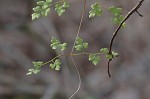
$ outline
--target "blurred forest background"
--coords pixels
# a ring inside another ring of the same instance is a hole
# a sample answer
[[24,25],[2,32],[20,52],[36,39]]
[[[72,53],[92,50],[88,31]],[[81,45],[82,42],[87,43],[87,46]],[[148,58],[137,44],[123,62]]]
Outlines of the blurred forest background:
[[[62,62],[63,62],[61,71],[50,70],[49,66],[44,66],[40,74],[36,75],[26,76],[28,69],[33,67],[31,63],[38,60],[47,61],[57,55],[57,52],[56,52],[50,48],[50,41],[51,37],[55,37],[64,42],[68,42],[69,46],[69,50],[64,53],[69,53],[73,44],[78,27],[81,15],[82,7],[83,0],[68,0],[71,6],[62,17],[59,17],[54,10],[54,7],[48,17],[42,17],[34,21],[31,21],[32,8],[37,0],[0,0],[0,99],[66,99],[77,89],[78,85],[78,79],[76,71],[72,64],[70,57],[61,57]],[[113,46],[113,50],[119,52],[120,56],[114,60],[111,64],[111,68],[112,78],[109,78],[107,72],[107,61],[104,57],[98,66],[92,65],[88,60],[87,56],[78,56],[74,58],[81,74],[82,82],[81,88],[77,95],[74,96],[73,99],[150,99],[150,52],[150,0],[145,0],[142,7],[139,10],[140,13],[144,15],[144,17],[140,17],[135,13],[126,23],[127,27],[121,30],[115,41]],[[90,9],[90,5],[97,1],[95,0],[87,0],[87,7],[80,35],[85,41],[89,42],[90,49],[89,47],[88,52],[97,52],[100,48],[109,46],[109,42],[116,27],[111,21],[111,15],[106,11],[101,17],[97,17],[93,19],[88,19],[88,13]],[[123,15],[127,14],[130,9],[137,4],[138,0],[99,0],[104,7],[106,8],[112,5],[115,5],[123,8]]]

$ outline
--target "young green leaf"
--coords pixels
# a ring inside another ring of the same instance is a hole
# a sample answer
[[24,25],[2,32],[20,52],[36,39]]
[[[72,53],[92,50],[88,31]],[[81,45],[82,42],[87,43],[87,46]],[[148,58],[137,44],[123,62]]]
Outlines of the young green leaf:
[[51,69],[60,70],[61,66],[61,64],[60,60],[56,59],[53,64],[52,62],[50,65],[50,67]]
[[62,3],[64,4],[59,3],[55,5],[55,9],[58,15],[61,16],[69,6],[70,5],[66,2]]
[[34,69],[29,69],[27,75],[30,75],[34,73],[34,74],[38,74],[40,71],[40,69],[43,63],[42,61],[36,61],[38,62],[34,61],[31,63],[34,65]]
[[100,52],[103,53],[107,54],[109,52],[108,48],[102,48],[101,47]]
[[41,71],[39,69],[35,69],[33,72],[35,74],[37,74]]
[[34,7],[33,10],[34,11],[32,15],[32,20],[33,20],[40,17],[41,16],[47,16],[50,11],[50,8],[49,8],[51,4],[52,0],[48,0],[44,1],[38,1],[37,4],[39,6]]
[[88,47],[88,43],[83,42],[85,43],[83,43],[83,48],[87,49]]
[[91,18],[97,16],[101,16],[103,12],[102,9],[101,5],[98,3],[94,3],[96,4],[92,4],[91,7],[91,11],[89,13],[89,18]]
[[37,12],[41,10],[41,8],[42,7],[38,6],[34,8],[33,7],[33,11]]
[[64,51],[66,49],[67,43],[62,43],[64,44],[59,44],[61,50]]
[[47,3],[51,3],[53,1],[51,0],[46,0]]
[[[122,11],[122,8],[117,7],[113,6],[111,7],[109,7],[109,11],[113,14],[112,22],[115,24],[120,25],[124,18],[124,17],[125,16],[121,15]],[[124,22],[122,26],[125,27],[126,26]]]
[[58,49],[62,51],[64,51],[67,47],[67,43],[62,43],[61,45],[60,41],[53,37],[52,37],[51,41],[51,45],[49,45],[53,48],[51,49]]
[[76,41],[76,45],[77,44],[81,45],[83,42],[83,38],[82,40],[79,36]]
[[53,37],[52,37],[51,41],[51,45],[49,45],[53,48],[51,49],[57,49],[59,47],[60,41]]
[[68,8],[69,6],[70,5],[66,2],[63,3],[63,8]]
[[61,66],[61,64],[60,60],[56,59],[55,62],[55,67],[56,65],[55,70],[60,70]]
[[32,16],[32,20],[33,20],[40,17],[40,14],[38,13],[33,13]]
[[36,74],[38,74],[40,71],[40,69],[29,69],[27,75]]
[[115,57],[118,57],[120,55],[116,52],[112,51],[112,55]]
[[113,59],[114,57],[118,57],[119,54],[113,51],[112,50],[112,54],[107,53],[106,56],[107,59]]
[[88,43],[83,41],[83,39],[82,39],[79,37],[78,37],[75,42],[75,48],[77,51],[81,51],[88,48]]
[[110,60],[114,58],[113,57],[111,54],[106,54],[106,58]]
[[95,65],[97,65],[100,61],[100,56],[95,54],[90,54],[89,57],[89,61],[90,61]]
[[120,16],[122,12],[122,8],[117,7],[113,6],[111,7],[109,7],[109,11],[115,16],[117,17]]
[[40,61],[36,62],[34,61],[31,63],[35,66],[34,67],[38,68],[42,66],[41,65],[44,63]]
[[31,75],[33,73],[34,69],[29,69],[27,75]]
[[51,69],[54,69],[55,67],[55,65],[51,63],[50,65],[49,65]]
[[112,52],[110,55],[108,48],[102,48],[101,47],[100,52],[105,54],[107,59],[113,59],[114,57],[118,57],[118,53],[117,53],[113,51]]
[[39,1],[38,0],[37,5],[41,6],[44,5],[44,1]]

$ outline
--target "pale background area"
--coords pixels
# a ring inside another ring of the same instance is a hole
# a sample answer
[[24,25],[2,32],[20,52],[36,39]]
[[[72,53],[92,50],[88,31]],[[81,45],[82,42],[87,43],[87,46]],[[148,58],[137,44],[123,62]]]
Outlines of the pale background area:
[[[70,60],[70,57],[61,57],[62,63],[62,67],[61,71],[50,70],[49,66],[44,66],[40,74],[36,75],[26,76],[27,70],[32,67],[32,60],[39,61],[37,60],[47,61],[57,55],[55,51],[50,48],[50,40],[52,36],[57,38],[63,42],[68,42],[69,50],[64,53],[69,53],[73,44],[77,31],[81,15],[82,7],[82,0],[67,0],[70,2],[71,6],[61,18],[54,11],[54,7],[48,17],[43,17],[38,19],[34,21],[31,21],[32,8],[36,2],[33,0],[0,0],[0,99],[66,99],[76,90],[78,85],[78,81],[77,74]],[[77,95],[72,99],[150,99],[150,52],[150,0],[145,0],[145,1],[139,11],[144,16],[143,18],[139,17],[136,13],[126,22],[127,27],[119,31],[113,46],[113,50],[119,52],[120,56],[114,60],[111,64],[111,68],[112,78],[109,78],[107,72],[107,60],[103,57],[101,63],[97,66],[92,65],[88,60],[87,56],[78,56],[74,58],[81,74],[82,82],[81,88]],[[97,17],[93,19],[88,19],[88,13],[90,9],[90,5],[97,0],[87,0],[87,7],[81,30],[80,35],[85,41],[89,42],[89,52],[97,52],[100,48],[109,46],[109,42],[116,27],[111,21],[111,15],[106,10],[101,17]],[[124,9],[123,14],[124,16],[139,0],[99,0],[103,6],[107,8],[108,6],[113,5],[119,6]]]

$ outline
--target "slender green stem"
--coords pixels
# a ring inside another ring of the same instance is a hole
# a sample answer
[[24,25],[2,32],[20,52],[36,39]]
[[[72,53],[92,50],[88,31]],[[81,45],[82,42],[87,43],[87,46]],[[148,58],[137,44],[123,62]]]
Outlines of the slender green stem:
[[58,55],[52,59],[42,64],[41,66],[45,65],[53,61],[62,55],[60,54]]
[[46,65],[52,62],[56,59],[62,56],[73,56],[86,55],[95,54],[99,55],[104,54],[99,52],[93,53],[86,52],[82,52],[80,53],[74,53],[64,54],[60,54],[48,61],[42,64],[41,66]]

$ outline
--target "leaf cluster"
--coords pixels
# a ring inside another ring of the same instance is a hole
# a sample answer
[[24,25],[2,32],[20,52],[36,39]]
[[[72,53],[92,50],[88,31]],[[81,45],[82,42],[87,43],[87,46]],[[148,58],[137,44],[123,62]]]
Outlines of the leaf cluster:
[[55,5],[55,9],[58,15],[61,16],[65,11],[65,9],[69,7],[69,4],[66,2],[62,3],[64,4],[59,3]]
[[104,54],[106,58],[110,60],[111,58],[111,60],[116,57],[118,57],[118,53],[117,53],[113,51],[112,50],[112,54],[110,54],[108,48],[101,48],[100,51],[100,53],[89,54],[89,61],[90,61],[95,65],[97,65],[100,61],[101,59],[100,54]]
[[54,62],[49,65],[51,69],[60,70],[61,66],[61,63],[59,59],[56,59]]
[[[88,60],[94,64],[94,65],[98,65],[99,61],[100,63],[101,57],[100,55],[103,54],[105,54],[106,58],[110,60],[111,60],[119,55],[117,54],[119,53],[117,53],[113,51],[112,52],[111,54],[110,54],[108,49],[106,48],[101,48],[99,52],[97,53],[87,53],[83,51],[88,48],[88,43],[84,41],[83,40],[82,38],[78,37],[75,42],[75,48],[77,51],[81,51],[83,53],[77,54],[75,55],[79,55],[84,54],[88,55]],[[46,63],[40,61],[36,62],[34,61],[32,62],[34,66],[34,68],[33,69],[29,69],[27,75],[36,74],[38,74],[40,72],[41,66],[48,64],[49,64],[50,68],[56,70],[60,70],[61,68],[61,64],[62,64],[60,60],[57,58],[62,55],[61,54],[57,56],[47,62],[44,62]],[[56,38],[52,37],[50,47],[51,45],[52,49],[57,50],[57,49],[61,51],[64,51],[67,47],[67,43],[62,43],[58,40]],[[69,53],[68,55],[70,55]]]
[[50,9],[51,5],[55,4],[55,9],[58,15],[61,16],[65,11],[65,9],[69,7],[69,5],[65,0],[62,2],[63,1],[52,3],[53,0],[47,0],[45,1],[39,1],[37,2],[37,6],[33,8],[33,12],[34,11],[32,15],[32,20],[33,20],[40,17],[41,16],[47,16],[51,9],[51,7]]
[[52,0],[48,0],[44,1],[39,1],[37,2],[37,6],[33,8],[34,13],[32,15],[32,20],[33,20],[40,17],[41,16],[47,16],[50,11],[50,7],[49,9],[51,2],[52,4]]
[[109,52],[108,48],[101,48],[100,51],[101,53],[105,54],[105,55],[107,59],[111,60],[115,57],[118,57],[119,54],[117,52],[113,51],[110,53]]
[[89,13],[89,18],[91,18],[97,16],[101,16],[103,12],[102,9],[101,5],[98,3],[94,3],[96,4],[92,4],[91,7],[91,11]]
[[90,54],[89,57],[89,61],[90,61],[95,65],[97,65],[100,61],[100,56],[96,54]]
[[37,62],[33,61],[32,63],[34,66],[34,68],[33,69],[29,69],[27,75],[36,74],[37,74],[42,70],[40,70],[43,63],[44,62],[39,61]]
[[67,45],[67,43],[60,43],[60,41],[53,37],[52,37],[51,41],[51,45],[49,45],[53,48],[51,49],[57,49],[63,51],[66,49]]
[[[122,8],[117,7],[113,6],[111,7],[109,7],[109,11],[111,12],[113,16],[112,20],[114,24],[120,25],[123,20],[124,20],[124,16],[122,14],[121,16],[122,10]],[[126,25],[124,22],[122,26],[125,27]]]
[[83,51],[83,50],[88,48],[88,43],[83,41],[83,39],[82,39],[79,37],[78,37],[75,42],[75,49],[78,51]]

